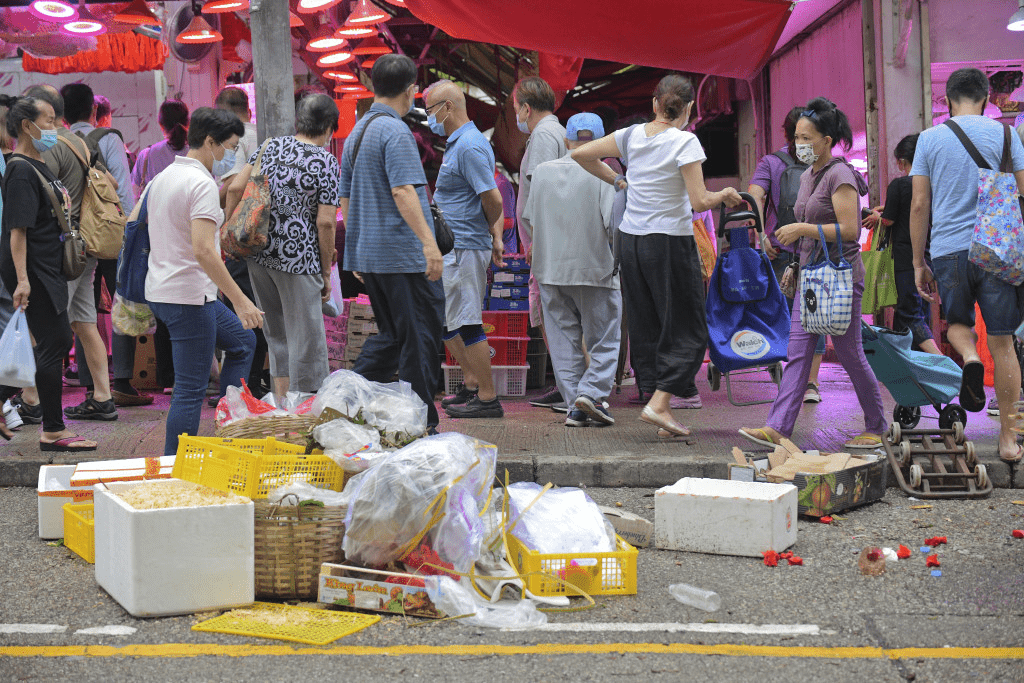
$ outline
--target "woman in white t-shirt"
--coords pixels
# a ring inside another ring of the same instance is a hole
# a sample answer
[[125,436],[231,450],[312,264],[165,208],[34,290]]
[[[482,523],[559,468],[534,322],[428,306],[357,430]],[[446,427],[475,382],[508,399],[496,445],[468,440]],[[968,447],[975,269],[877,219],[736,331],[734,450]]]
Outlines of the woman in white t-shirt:
[[[620,251],[624,307],[628,311],[629,337],[635,357],[653,359],[656,388],[639,419],[659,427],[658,436],[689,436],[690,430],[676,422],[670,408],[670,398],[691,391],[704,358],[708,338],[699,255],[693,233],[693,213],[705,211],[724,203],[734,207],[742,201],[733,187],[711,193],[705,186],[701,165],[706,157],[695,135],[681,130],[689,120],[695,92],[689,79],[678,74],[669,74],[659,82],[653,97],[654,122],[627,128],[576,149],[571,156],[587,170],[608,183],[629,189],[626,210],[619,229],[622,233]],[[601,158],[620,157],[626,159],[627,176],[618,176]]]
[[[252,329],[263,325],[263,315],[232,279],[221,258],[219,228],[224,218],[214,177],[233,167],[238,138],[245,133],[243,125],[233,113],[204,107],[194,111],[188,133],[189,153],[175,161],[151,181],[138,206],[147,206],[149,224],[160,229],[150,230],[151,249],[145,290],[146,298],[155,316],[167,326],[171,339],[175,377],[173,398],[166,422],[165,455],[176,454],[179,434],[196,435],[215,347],[223,349],[225,356],[220,376],[222,397],[228,386],[240,386],[242,379],[248,376],[256,341]],[[234,305],[234,314],[217,297],[219,288]]]

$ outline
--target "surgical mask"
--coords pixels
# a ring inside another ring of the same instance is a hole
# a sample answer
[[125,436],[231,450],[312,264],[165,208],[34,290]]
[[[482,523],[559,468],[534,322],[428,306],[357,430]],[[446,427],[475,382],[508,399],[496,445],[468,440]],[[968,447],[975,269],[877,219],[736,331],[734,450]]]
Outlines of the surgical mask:
[[448,135],[445,129],[443,121],[437,121],[435,114],[430,114],[427,118],[428,126],[433,133],[440,136],[445,137]]
[[517,117],[517,126],[519,130],[523,133],[527,135],[531,134],[528,124],[526,120],[522,121],[518,121],[518,114]]
[[57,129],[43,129],[33,122],[36,127],[41,133],[41,138],[37,140],[34,137],[32,140],[33,144],[37,151],[44,152],[53,147],[58,141]]
[[234,167],[236,159],[236,150],[225,148],[224,157],[220,160],[214,160],[211,171],[214,176],[222,176]]
[[812,143],[799,144],[799,143],[795,145],[797,160],[807,165],[812,165],[818,160],[820,155],[814,153]]

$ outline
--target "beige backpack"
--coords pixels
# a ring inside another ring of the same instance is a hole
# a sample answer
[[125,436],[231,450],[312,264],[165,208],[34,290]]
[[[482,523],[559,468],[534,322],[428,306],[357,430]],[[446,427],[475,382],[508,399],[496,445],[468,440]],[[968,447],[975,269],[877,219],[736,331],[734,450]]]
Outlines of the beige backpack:
[[126,219],[117,194],[108,174],[90,166],[89,161],[64,137],[59,140],[68,146],[82,165],[87,180],[83,191],[79,222],[79,231],[86,244],[87,252],[100,259],[116,259],[120,252],[124,237]]

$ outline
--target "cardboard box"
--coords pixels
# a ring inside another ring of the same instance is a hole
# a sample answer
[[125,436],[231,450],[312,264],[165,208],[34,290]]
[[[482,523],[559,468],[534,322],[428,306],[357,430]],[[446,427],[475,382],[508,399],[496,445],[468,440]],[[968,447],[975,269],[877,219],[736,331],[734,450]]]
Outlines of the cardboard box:
[[529,273],[524,273],[502,272],[500,271],[493,274],[493,282],[496,284],[507,284],[513,286],[524,286],[528,285],[529,277]]
[[673,485],[659,489],[655,495],[655,544],[658,548],[715,554],[760,557],[766,550],[783,551],[797,541],[797,488],[791,484],[776,484],[709,479],[683,478]]
[[505,272],[520,273],[524,272],[529,273],[530,266],[527,264],[525,256],[505,256],[503,259],[506,265],[502,268],[496,268],[494,273]]
[[340,315],[336,317],[324,316],[324,322],[325,330],[329,335],[333,332],[344,336],[347,331],[348,325],[348,319],[347,315]]
[[410,616],[433,618],[441,618],[448,616],[436,608],[423,587],[387,582],[388,577],[402,577],[422,580],[422,578],[410,574],[373,570],[350,566],[324,563],[321,569],[318,602],[352,608]]
[[763,458],[757,461],[737,448],[732,449],[735,463],[729,466],[729,479],[736,481],[790,482],[798,488],[798,514],[819,517],[836,513],[881,499],[885,493],[889,468],[886,458],[873,454],[854,456],[843,453],[822,454],[814,451],[804,452],[786,439],[769,457],[766,466]]
[[231,608],[254,602],[254,507],[251,501],[241,504],[149,510],[135,510],[114,494],[132,489],[140,483],[116,483],[94,487],[96,582],[131,614],[138,617],[187,614],[201,611]]
[[132,384],[139,389],[159,389],[157,378],[157,365],[153,335],[145,335],[137,338]]
[[529,310],[529,304],[528,300],[519,300],[495,297],[488,300],[487,310],[527,311]]
[[372,336],[379,333],[379,329],[375,320],[353,320],[348,327],[348,336]]
[[503,286],[495,284],[490,288],[490,298],[500,298],[515,299],[519,300],[528,299],[529,295],[529,288],[526,286]]
[[71,481],[76,465],[42,465],[39,470],[37,492],[38,533],[41,539],[58,539],[64,537],[64,517],[63,506],[67,503],[79,503],[93,501],[93,491],[91,487],[83,488],[72,488]]
[[615,508],[600,506],[599,508],[615,529],[616,534],[635,547],[640,548],[649,547],[653,538],[655,527],[653,523],[635,514]]
[[350,327],[354,320],[374,320],[373,308],[367,299],[364,303],[358,300],[352,300],[348,307],[348,314],[347,312]]

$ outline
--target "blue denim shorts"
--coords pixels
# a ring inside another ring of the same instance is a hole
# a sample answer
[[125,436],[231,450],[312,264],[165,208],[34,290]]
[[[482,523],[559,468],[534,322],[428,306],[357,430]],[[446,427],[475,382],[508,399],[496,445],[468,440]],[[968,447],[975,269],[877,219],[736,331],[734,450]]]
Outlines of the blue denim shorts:
[[942,309],[949,324],[962,324],[972,328],[975,323],[975,301],[980,309],[988,334],[996,336],[1013,334],[1021,322],[1022,316],[1017,288],[969,262],[968,250],[932,258],[933,272],[938,285]]

